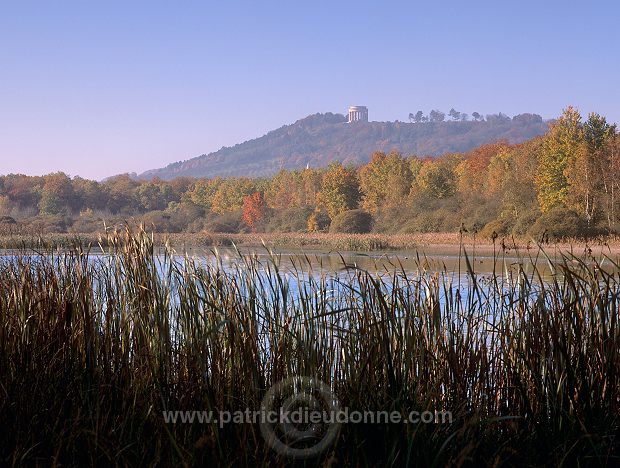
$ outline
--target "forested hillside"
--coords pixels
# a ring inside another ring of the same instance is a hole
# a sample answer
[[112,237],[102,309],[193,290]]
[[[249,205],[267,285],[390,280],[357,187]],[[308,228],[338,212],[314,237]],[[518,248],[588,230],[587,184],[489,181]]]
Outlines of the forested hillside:
[[443,121],[445,114],[433,110],[428,118],[411,116],[412,122],[363,122],[347,123],[344,115],[330,113],[311,115],[292,124],[284,126],[261,137],[185,161],[171,164],[164,168],[147,171],[139,176],[142,180],[157,177],[168,180],[180,176],[208,177],[223,176],[239,176],[260,177],[273,175],[281,169],[300,169],[309,166],[313,168],[325,167],[331,162],[338,161],[344,164],[360,165],[368,162],[374,151],[397,151],[404,155],[435,156],[450,152],[465,152],[483,144],[504,140],[510,143],[519,143],[544,133],[548,126],[539,115],[523,114],[511,118],[503,114],[489,115],[485,118],[480,116],[473,120],[461,120],[465,114],[454,115],[459,120]]
[[169,181],[158,179],[138,181],[124,174],[101,183],[56,173],[41,177],[10,175],[0,177],[0,225],[7,231],[28,233],[50,231],[92,232],[102,229],[104,221],[109,225],[130,220],[161,232],[362,232],[406,233],[468,230],[486,236],[583,236],[618,232],[620,208],[620,139],[616,127],[596,113],[583,118],[576,109],[569,107],[545,135],[517,144],[506,141],[483,145],[466,152],[450,152],[436,158],[424,158],[393,152],[375,151],[369,163],[357,166],[331,162],[326,168],[283,169],[271,178],[230,177],[200,178],[179,177]]

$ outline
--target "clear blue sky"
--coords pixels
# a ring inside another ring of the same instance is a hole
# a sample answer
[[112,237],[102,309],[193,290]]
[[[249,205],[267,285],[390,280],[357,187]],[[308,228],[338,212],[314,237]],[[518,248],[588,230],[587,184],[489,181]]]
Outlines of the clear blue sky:
[[584,115],[594,110],[620,123],[620,7],[617,1],[497,1],[283,1],[176,2],[168,1],[0,1],[0,173],[43,174],[60,170],[69,174],[98,179],[122,172],[139,172],[245,141],[315,112],[345,112],[349,104],[368,105],[371,120],[407,120],[408,112],[455,109],[469,113],[538,113],[547,118],[555,117],[569,104],[577,106]]

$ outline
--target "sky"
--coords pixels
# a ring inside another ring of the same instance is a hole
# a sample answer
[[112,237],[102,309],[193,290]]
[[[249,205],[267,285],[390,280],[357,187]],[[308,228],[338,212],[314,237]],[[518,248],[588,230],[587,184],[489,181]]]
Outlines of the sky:
[[348,105],[367,105],[371,121],[406,121],[410,112],[455,109],[468,113],[537,113],[548,119],[558,116],[567,105],[577,106],[583,115],[595,111],[620,124],[620,2],[591,0],[445,1],[216,1],[58,1],[0,0],[0,174],[17,173],[40,175],[58,171],[98,180],[115,174],[148,170],[240,143],[316,112],[346,113]]

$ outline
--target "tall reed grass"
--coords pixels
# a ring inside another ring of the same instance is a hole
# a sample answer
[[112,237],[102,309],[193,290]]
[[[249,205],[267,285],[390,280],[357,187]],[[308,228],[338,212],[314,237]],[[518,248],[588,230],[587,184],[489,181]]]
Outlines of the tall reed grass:
[[167,244],[160,250],[144,231],[108,233],[95,255],[78,245],[61,253],[23,251],[0,259],[0,422],[5,434],[0,442],[0,461],[6,465],[128,466],[220,464],[226,466],[288,464],[266,446],[256,425],[164,424],[162,410],[237,410],[258,407],[269,386],[292,375],[312,375],[330,384],[342,405],[355,410],[423,411],[448,410],[454,415],[451,424],[346,425],[332,449],[321,458],[306,463],[370,465],[499,465],[582,464],[611,465],[620,463],[620,327],[618,315],[620,287],[619,264],[611,258],[563,257],[560,262],[549,262],[550,276],[526,260],[509,271],[497,257],[497,274],[484,279],[475,274],[470,257],[462,256],[467,282],[447,272],[425,271],[426,259],[420,258],[418,273],[407,272],[397,263],[380,274],[345,265],[339,275],[322,269],[315,260],[301,256],[288,268],[275,253],[265,259],[240,253],[232,265],[216,255],[210,263],[175,253]]

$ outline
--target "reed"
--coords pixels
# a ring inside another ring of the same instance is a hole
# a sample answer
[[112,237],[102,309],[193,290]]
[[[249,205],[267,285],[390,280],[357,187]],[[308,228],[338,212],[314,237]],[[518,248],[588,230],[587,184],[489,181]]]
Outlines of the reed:
[[[313,233],[287,233],[283,232],[261,233],[244,233],[232,234],[205,232],[199,233],[156,233],[152,236],[158,245],[167,242],[180,251],[200,248],[240,246],[253,248],[260,247],[264,243],[270,247],[286,249],[315,249],[362,252],[392,250],[442,250],[444,253],[458,251],[461,244],[491,252],[493,248],[493,239],[482,236],[474,231],[466,233],[456,232],[398,234],[369,233],[365,234]],[[79,244],[85,248],[90,245],[97,245],[100,240],[98,233],[42,233],[35,235],[27,231],[0,227],[0,249],[59,249],[71,247]],[[620,253],[620,237],[610,236],[582,239],[549,239],[545,237],[545,248],[549,250],[559,250],[567,252],[578,249],[591,249],[599,253],[611,251],[615,253]],[[518,238],[510,237],[496,241],[508,250],[536,250],[536,244],[531,237]],[[126,225],[116,225],[105,229],[113,232]],[[105,244],[108,240],[106,235],[101,241]]]
[[[544,269],[530,255],[511,266],[497,255],[497,274],[485,278],[475,274],[473,259],[462,253],[464,280],[452,272],[428,270],[428,260],[419,256],[419,273],[406,272],[397,262],[382,272],[366,272],[346,263],[337,275],[322,268],[318,259],[299,256],[290,267],[274,252],[266,259],[239,253],[232,267],[215,251],[212,263],[176,253],[168,243],[160,247],[145,231],[111,231],[99,241],[97,256],[79,243],[60,252],[48,248],[36,253],[25,249],[0,259],[0,424],[7,429],[0,443],[0,460],[6,465],[196,465],[207,463],[227,466],[288,464],[265,445],[255,424],[165,424],[161,413],[166,410],[239,410],[258,408],[269,386],[291,375],[311,375],[331,385],[342,406],[361,411],[449,410],[454,415],[450,424],[346,424],[329,452],[308,464],[407,465],[433,466],[479,464],[498,465],[584,464],[609,465],[620,463],[620,325],[618,321],[620,266],[611,256],[596,258],[565,254],[548,262]],[[527,253],[545,259],[543,249]]]

